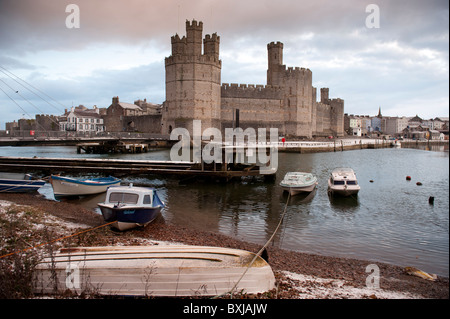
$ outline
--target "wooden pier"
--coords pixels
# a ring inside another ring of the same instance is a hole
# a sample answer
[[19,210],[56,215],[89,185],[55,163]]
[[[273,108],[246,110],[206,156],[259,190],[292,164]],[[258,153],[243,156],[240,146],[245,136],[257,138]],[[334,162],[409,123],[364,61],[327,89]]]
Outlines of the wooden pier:
[[96,173],[104,175],[113,175],[117,177],[131,175],[166,175],[179,176],[187,178],[192,177],[206,177],[219,179],[228,181],[237,178],[248,176],[255,176],[274,177],[276,173],[262,175],[258,166],[254,166],[216,163],[209,164],[189,162],[163,161],[133,160],[109,159],[60,158],[40,158],[34,157],[30,158],[20,157],[0,157],[0,171],[19,172],[32,172],[39,173],[44,175],[72,173]]

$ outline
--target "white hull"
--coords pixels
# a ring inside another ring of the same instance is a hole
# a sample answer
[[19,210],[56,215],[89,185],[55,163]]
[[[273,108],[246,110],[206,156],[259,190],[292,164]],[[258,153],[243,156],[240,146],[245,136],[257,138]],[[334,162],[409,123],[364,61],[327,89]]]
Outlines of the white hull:
[[298,172],[289,172],[285,174],[284,178],[281,182],[280,185],[284,191],[288,191],[291,196],[307,192],[312,192],[318,184],[316,177],[310,173]]
[[332,185],[329,179],[328,184],[328,191],[331,195],[335,195],[347,197],[348,196],[357,195],[360,189],[360,185],[349,186],[351,185]]
[[292,196],[302,193],[308,192],[312,192],[315,188],[317,185],[317,183],[314,184],[306,187],[294,187],[282,186],[282,189],[287,192]]
[[53,179],[52,178],[51,182],[55,196],[83,196],[104,193],[102,192],[106,192],[107,188],[111,186],[121,185],[119,180],[117,183],[106,185],[90,185],[75,183],[68,181]]
[[[247,251],[218,247],[184,246],[173,245],[159,246],[133,246],[70,248],[57,253],[52,264],[51,258],[47,258],[37,266],[35,282],[35,293],[54,294],[52,271],[56,273],[58,289],[60,293],[68,289],[79,294],[83,291],[93,291],[102,295],[147,296],[210,296],[223,294],[231,291],[238,282],[234,292],[260,293],[273,289],[275,285],[275,279],[271,268],[260,256],[240,279],[255,255]],[[54,265],[54,270],[49,269]]]

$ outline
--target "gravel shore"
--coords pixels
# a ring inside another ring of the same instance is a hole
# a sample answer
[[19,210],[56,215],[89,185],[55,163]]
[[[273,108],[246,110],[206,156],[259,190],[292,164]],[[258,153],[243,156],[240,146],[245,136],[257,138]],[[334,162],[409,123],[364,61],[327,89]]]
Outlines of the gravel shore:
[[[353,259],[324,256],[278,249],[269,245],[268,250],[268,261],[274,271],[277,281],[277,289],[260,298],[305,299],[311,298],[352,299],[376,298],[381,299],[407,299],[418,298],[449,299],[449,278],[438,277],[435,281],[431,281],[407,274],[403,267],[376,262]],[[248,250],[257,253],[262,246],[252,243],[244,242],[224,235],[168,224],[163,218],[159,218],[145,228],[132,230],[125,232],[117,232],[104,227],[72,237],[68,243],[66,239],[62,241],[58,245],[83,245],[88,246],[125,244],[131,245],[164,244],[164,242],[173,242],[193,245],[218,246]],[[4,194],[0,195],[0,209],[4,210],[8,205],[31,206],[32,208],[54,218],[51,224],[54,232],[60,235],[64,235],[104,224],[103,218],[94,212],[82,208],[74,204],[48,200],[39,195],[33,194]],[[370,273],[366,272],[366,267],[371,264],[376,264],[380,270],[380,289],[369,289],[366,285],[366,279]]]

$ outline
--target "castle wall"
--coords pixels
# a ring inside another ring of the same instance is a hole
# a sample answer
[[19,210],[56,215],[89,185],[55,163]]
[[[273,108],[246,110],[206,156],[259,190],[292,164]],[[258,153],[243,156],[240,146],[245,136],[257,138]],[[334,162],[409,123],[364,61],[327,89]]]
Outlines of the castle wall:
[[161,115],[157,115],[153,114],[154,115],[131,116],[125,116],[123,119],[123,127],[125,127],[127,131],[147,133],[152,133],[159,134],[161,131]]
[[315,103],[315,113],[316,118],[315,123],[315,129],[313,132],[313,136],[327,136],[331,135],[340,137],[344,135],[344,101],[341,99],[330,99],[320,99],[323,101]]
[[332,135],[343,136],[344,102],[340,99],[328,99],[329,88],[321,88],[321,101],[317,103],[317,89],[312,86],[312,73],[310,69],[287,67],[283,63],[283,44],[279,42],[268,43],[268,58],[267,85],[239,84],[221,84],[221,62],[219,58],[219,48],[220,38],[217,34],[205,35],[202,54],[202,23],[194,21],[186,23],[186,38],[176,35],[171,38],[173,54],[165,59],[166,73],[166,98],[162,112],[162,133],[169,133],[173,128],[184,127],[192,133],[192,120],[202,120],[202,127],[214,127],[218,128],[233,127],[233,118],[236,109],[239,109],[240,128],[278,127],[279,133],[287,136],[306,137]]
[[283,92],[281,88],[261,85],[231,84],[224,83],[221,88],[221,114],[222,130],[227,127],[232,128],[235,110],[239,108],[239,117],[240,127],[244,129],[248,127],[259,128],[264,128],[277,127],[280,131],[283,130],[284,115],[283,104]]

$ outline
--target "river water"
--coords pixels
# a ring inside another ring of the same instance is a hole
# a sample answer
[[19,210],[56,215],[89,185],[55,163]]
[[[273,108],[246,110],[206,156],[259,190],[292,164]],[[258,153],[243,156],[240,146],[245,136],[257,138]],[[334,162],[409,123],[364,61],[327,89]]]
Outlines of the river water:
[[[272,243],[281,248],[324,255],[365,259],[374,263],[378,261],[403,266],[413,266],[425,271],[449,277],[449,153],[448,146],[430,150],[405,148],[373,149],[308,154],[290,153],[279,153],[278,169],[275,182],[249,179],[229,183],[209,182],[180,183],[176,178],[144,177],[123,178],[123,182],[154,186],[167,205],[162,214],[167,222],[223,234],[262,245],[269,239],[279,223],[281,214],[286,209],[285,218]],[[96,155],[76,154],[76,147],[0,147],[0,156],[77,157],[131,158],[136,159],[169,160],[169,150],[155,150],[148,153],[129,155]],[[356,172],[361,189],[358,196],[344,199],[331,199],[327,194],[327,180],[331,171],[337,167],[352,167]],[[315,192],[306,197],[300,194],[289,199],[278,185],[287,171],[306,171],[316,175],[319,183]],[[96,204],[104,200],[104,194],[73,201],[97,211]],[[47,185],[39,191],[47,197],[53,199],[52,187]],[[435,196],[434,205],[428,203],[429,196]],[[411,176],[411,181],[406,181],[406,176]],[[421,187],[415,184],[421,182]]]

